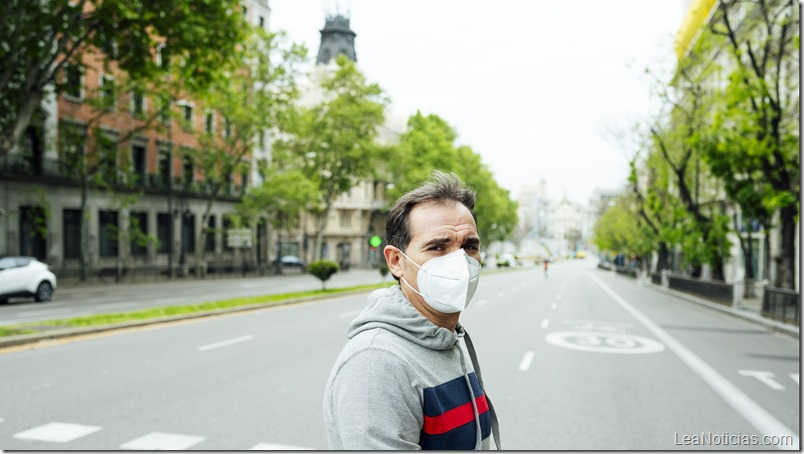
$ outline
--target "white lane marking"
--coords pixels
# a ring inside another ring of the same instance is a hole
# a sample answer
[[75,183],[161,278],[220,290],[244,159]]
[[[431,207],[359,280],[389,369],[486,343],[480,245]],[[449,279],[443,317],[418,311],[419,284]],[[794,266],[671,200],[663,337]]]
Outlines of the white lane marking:
[[499,297],[504,297],[506,294],[506,292],[504,291],[500,291],[498,294]]
[[754,377],[755,378],[772,389],[777,390],[784,390],[785,388],[782,384],[774,380],[775,375],[771,372],[767,371],[745,370],[739,370],[738,373],[744,376]]
[[799,382],[799,374],[797,374],[792,373],[791,372],[790,377],[798,386]]
[[342,313],[337,316],[340,318],[354,317],[362,312],[362,309],[358,309],[360,310],[356,310]]
[[72,441],[101,430],[101,427],[67,423],[53,422],[12,435],[14,438],[31,440],[63,443]]
[[96,306],[95,307],[99,309],[119,309],[129,307],[135,307],[139,305],[135,303],[114,303],[112,304],[103,304]]
[[684,363],[707,383],[718,394],[761,433],[769,435],[788,435],[792,437],[793,441],[790,446],[779,446],[780,449],[798,449],[799,443],[799,436],[787,427],[738,388],[721,375],[713,368],[671,336],[656,324],[629,304],[612,290],[596,276],[592,274],[588,274],[605,292],[639,321],[681,359]]
[[547,328],[547,327],[549,324],[549,319],[545,319],[541,324],[541,328]]
[[535,355],[533,351],[529,351],[525,353],[525,354],[519,365],[519,370],[522,371],[527,371],[529,368],[534,356]]
[[203,441],[204,437],[156,432],[155,432],[151,433],[125,443],[120,446],[121,449],[142,450],[184,450]]
[[4,418],[0,418],[0,423],[4,422],[5,421]]
[[619,333],[583,331],[565,331],[549,333],[545,338],[546,342],[556,346],[575,350],[604,353],[633,354],[644,354],[661,352],[666,348],[657,341],[643,337]]
[[294,446],[288,445],[277,444],[265,443],[260,443],[249,449],[250,450],[278,450],[282,451],[287,450],[314,450],[314,448]]
[[557,296],[556,294],[556,299],[559,300],[563,297],[561,296],[563,295],[559,294]]
[[21,312],[17,314],[17,318],[27,318],[35,316],[51,315],[64,313],[68,313],[74,310],[66,307],[65,309],[42,310],[36,311],[31,311]]
[[483,299],[477,302],[478,306],[481,306],[487,304],[488,301],[485,299]]
[[219,342],[198,347],[198,351],[206,351],[234,344],[243,342],[254,339],[255,336],[250,335],[240,337]]
[[553,303],[550,307],[550,309],[554,310],[555,309],[557,308],[557,304],[555,303]]

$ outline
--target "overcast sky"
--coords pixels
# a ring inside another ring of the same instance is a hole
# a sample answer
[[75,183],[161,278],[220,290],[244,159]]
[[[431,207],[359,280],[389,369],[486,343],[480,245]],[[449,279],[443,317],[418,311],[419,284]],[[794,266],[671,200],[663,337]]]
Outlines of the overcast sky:
[[378,83],[391,99],[394,113],[404,119],[417,110],[442,116],[458,132],[458,143],[471,146],[482,158],[500,184],[516,198],[520,187],[546,179],[551,199],[566,194],[569,199],[585,204],[594,189],[621,187],[627,175],[627,157],[633,150],[624,150],[610,136],[610,131],[627,131],[656,112],[656,101],[650,94],[650,83],[644,75],[645,67],[666,67],[674,62],[673,40],[683,18],[684,0],[459,0],[268,0],[271,8],[270,29],[286,31],[292,41],[307,44],[310,58],[314,63],[326,14],[338,11],[351,17],[351,27],[356,33],[357,64],[370,81]]

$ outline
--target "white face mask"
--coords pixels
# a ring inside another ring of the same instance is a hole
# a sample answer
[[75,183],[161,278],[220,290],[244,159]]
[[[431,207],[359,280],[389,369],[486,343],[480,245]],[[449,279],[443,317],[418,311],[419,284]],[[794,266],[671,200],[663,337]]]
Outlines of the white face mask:
[[402,255],[420,269],[417,279],[418,291],[414,289],[404,278],[399,278],[416,293],[423,297],[424,301],[435,310],[442,313],[455,313],[464,310],[473,297],[479,281],[480,263],[475,259],[467,255],[463,248],[452,253],[429,260],[420,266],[414,262],[401,251]]

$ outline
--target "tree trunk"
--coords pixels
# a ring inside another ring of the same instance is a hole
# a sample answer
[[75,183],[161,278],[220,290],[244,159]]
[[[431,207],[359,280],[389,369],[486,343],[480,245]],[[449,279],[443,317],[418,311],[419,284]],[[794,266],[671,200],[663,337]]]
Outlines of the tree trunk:
[[206,240],[209,233],[208,230],[208,222],[214,198],[215,197],[210,197],[207,201],[206,207],[201,219],[199,240],[196,244],[195,253],[195,274],[196,278],[205,278],[206,274],[207,264],[205,258],[205,250]]
[[668,256],[669,256],[667,243],[663,241],[659,241],[659,246],[658,258],[656,270],[658,273],[667,268]]
[[780,288],[795,289],[795,275],[796,269],[795,254],[796,206],[790,205],[780,210],[781,241],[780,260],[778,265],[775,285]]

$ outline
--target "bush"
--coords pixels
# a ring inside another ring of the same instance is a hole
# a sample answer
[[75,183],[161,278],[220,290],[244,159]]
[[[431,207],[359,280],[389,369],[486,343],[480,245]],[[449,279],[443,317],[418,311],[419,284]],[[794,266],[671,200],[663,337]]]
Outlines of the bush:
[[327,260],[316,260],[309,264],[307,271],[312,275],[322,281],[322,290],[325,290],[325,282],[334,274],[340,270],[338,264],[333,261]]

